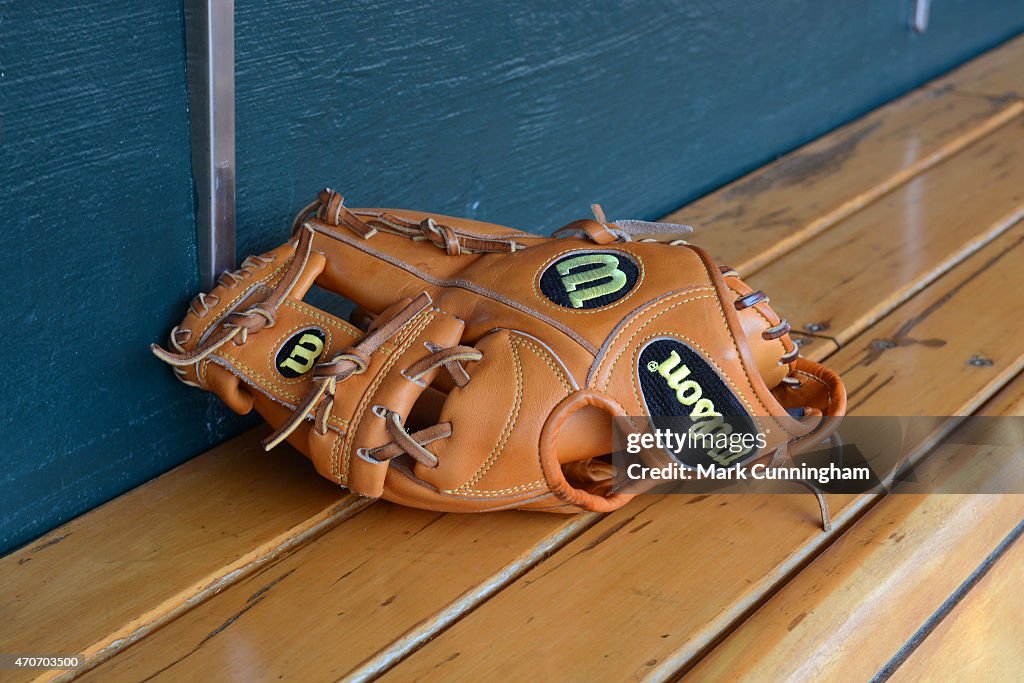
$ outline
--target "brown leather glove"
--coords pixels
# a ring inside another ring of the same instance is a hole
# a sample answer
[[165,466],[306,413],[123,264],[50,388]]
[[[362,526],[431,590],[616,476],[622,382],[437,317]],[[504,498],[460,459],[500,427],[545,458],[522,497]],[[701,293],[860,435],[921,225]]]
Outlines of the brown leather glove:
[[[638,235],[686,228],[638,221],[607,222],[597,206],[594,218],[571,223],[549,238],[475,221],[404,210],[346,209],[339,194],[326,190],[295,219],[292,240],[267,254],[248,258],[237,272],[225,274],[211,293],[199,295],[170,337],[170,350],[153,347],[184,382],[215,392],[239,414],[255,409],[277,430],[266,442],[268,448],[285,439],[309,457],[321,474],[359,494],[432,510],[480,511],[516,508],[562,512],[617,509],[631,496],[611,490],[611,417],[673,415],[704,431],[731,430],[721,416],[740,416],[765,437],[766,447],[742,455],[744,459],[780,452],[815,429],[821,418],[845,413],[845,391],[835,372],[799,356],[786,324],[770,307],[764,293],[751,291],[732,270],[717,267],[705,252],[678,239],[659,242]],[[302,301],[314,282],[359,304],[350,323]],[[728,451],[707,451],[708,463],[735,464]]]

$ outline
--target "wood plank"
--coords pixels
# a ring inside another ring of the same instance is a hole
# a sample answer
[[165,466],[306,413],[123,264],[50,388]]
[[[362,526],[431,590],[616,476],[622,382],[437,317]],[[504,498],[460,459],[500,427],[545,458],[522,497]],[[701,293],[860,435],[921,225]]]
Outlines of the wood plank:
[[746,277],[938,163],[1024,113],[1024,102],[997,103],[981,98],[959,97],[945,91],[916,91],[755,171],[741,179],[671,214],[664,220],[691,224],[697,228],[693,241],[710,251],[719,261],[733,266]]
[[[94,510],[0,560],[0,652],[78,653],[98,662],[246,574],[252,572],[356,513],[366,505],[316,475],[304,457],[289,449],[267,455],[258,444],[265,430],[239,437]],[[4,671],[4,680],[27,680],[40,671]]]
[[[159,680],[270,680],[282,677],[295,680],[335,680],[415,627],[426,633],[437,629],[516,578],[520,573],[597,519],[596,514],[567,517],[510,511],[484,515],[446,515],[380,503],[275,565],[240,582],[87,675],[83,680],[136,681],[155,677]],[[415,633],[397,642],[402,649],[415,647]]]
[[933,91],[942,91],[1000,99],[1024,99],[1024,36],[1019,36],[980,56],[948,74],[927,84],[926,88]]
[[[850,413],[890,415],[955,415],[971,413],[1024,366],[1024,298],[1017,294],[1024,286],[1024,223],[1020,223],[955,267],[936,282],[848,344],[828,361],[846,380]],[[965,402],[949,401],[927,411],[923,409],[933,403],[933,395],[964,397]],[[908,403],[898,387],[911,384],[917,392]]]
[[[905,494],[888,496],[721,643],[688,674],[690,680],[869,680],[874,676],[1024,518],[1024,495]],[[944,490],[983,490],[984,481],[998,480],[1001,486],[1024,486],[1024,463],[1014,470],[1005,469],[1005,459],[989,458],[991,448],[975,447],[968,457],[949,457],[954,451],[939,451],[915,470],[917,480],[942,482]],[[1024,376],[1019,376],[1004,393],[995,398],[980,413],[999,416],[1013,410],[1024,390]],[[963,680],[993,679],[992,671],[978,671],[987,675]],[[951,657],[945,671],[960,671]],[[1015,653],[1019,670],[1019,641]],[[911,680],[946,678],[931,676]]]
[[986,405],[984,414],[995,416],[1024,416],[1024,376],[1019,376],[1007,385]]
[[796,344],[800,347],[800,352],[802,356],[820,362],[839,349],[838,343],[833,339],[815,335],[804,334],[793,332],[791,336]]
[[[630,680],[651,675],[668,654],[684,643],[699,648],[702,640],[722,630],[832,539],[817,526],[815,502],[811,496],[711,496],[644,497],[611,515],[552,558],[397,665],[382,680],[518,680],[533,677],[558,681],[568,670],[579,680]],[[832,500],[837,525],[849,524],[855,513],[846,497]]]
[[1024,217],[1024,118],[1020,118],[923,174],[833,228],[776,261],[747,281],[771,295],[773,306],[784,312],[796,329],[817,329],[843,344],[968,255]]
[[[642,676],[664,679],[674,676],[787,579],[795,569],[821,551],[833,539],[812,527],[813,514],[798,496],[736,496],[727,500],[712,496],[692,505],[680,495],[653,502],[642,501],[610,515],[526,577],[490,600],[392,669],[394,680],[541,675],[573,670],[583,678],[619,679]],[[952,415],[971,412],[1024,367],[1024,300],[992,295],[1024,288],[1024,225],[1019,225],[973,256],[829,360],[842,370],[853,393],[852,414]],[[905,344],[879,352],[872,339],[894,337],[901,330],[919,340],[942,339],[942,344]],[[836,504],[840,522],[853,520],[874,501],[869,495]],[[966,363],[973,354],[984,354],[993,364],[977,367]],[[584,626],[566,629],[567,614]],[[507,628],[528,623],[530,628]]]
[[1021,645],[1024,641],[1024,621],[1020,617],[1024,607],[1024,543],[1018,538],[967,595],[893,674],[891,681],[922,681],[947,679],[953,671],[962,680],[1019,680],[1021,676]]

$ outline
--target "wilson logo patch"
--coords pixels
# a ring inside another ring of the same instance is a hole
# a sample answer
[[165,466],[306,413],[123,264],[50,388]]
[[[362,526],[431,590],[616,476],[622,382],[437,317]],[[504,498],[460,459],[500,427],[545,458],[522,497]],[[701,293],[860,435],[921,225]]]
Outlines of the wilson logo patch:
[[672,453],[675,459],[686,466],[709,465],[727,467],[756,455],[763,441],[753,420],[739,399],[709,363],[689,346],[678,339],[665,337],[653,340],[641,351],[637,371],[642,393],[648,412],[656,428],[670,430],[686,438],[689,447]]
[[639,279],[640,271],[639,265],[628,255],[618,252],[579,251],[568,254],[548,266],[541,275],[540,288],[545,297],[554,303],[567,308],[582,310],[607,306],[626,296],[635,286]]
[[277,353],[275,365],[279,373],[287,378],[295,378],[311,370],[324,350],[325,342],[325,335],[323,331],[317,328],[311,328],[299,332],[293,335],[285,342]]

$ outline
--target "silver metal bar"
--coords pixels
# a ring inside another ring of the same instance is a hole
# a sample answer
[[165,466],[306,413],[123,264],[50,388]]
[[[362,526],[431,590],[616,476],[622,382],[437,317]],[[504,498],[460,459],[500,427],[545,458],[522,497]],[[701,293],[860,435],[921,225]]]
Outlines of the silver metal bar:
[[918,33],[922,33],[926,31],[929,22],[930,8],[930,0],[913,0],[911,12],[911,28]]
[[234,64],[234,0],[184,0],[186,37],[189,113],[193,176],[195,185],[200,286],[208,292],[220,274],[235,267],[235,182],[235,87]]

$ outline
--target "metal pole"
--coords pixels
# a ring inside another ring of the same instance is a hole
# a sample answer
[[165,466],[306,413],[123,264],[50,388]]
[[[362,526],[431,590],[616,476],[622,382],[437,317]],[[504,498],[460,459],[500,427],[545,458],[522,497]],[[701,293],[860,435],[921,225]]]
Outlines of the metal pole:
[[930,6],[930,0],[914,0],[911,9],[911,28],[918,33],[922,33],[926,31],[929,22]]
[[208,292],[220,274],[235,267],[235,97],[234,70],[234,0],[184,0],[187,59],[187,76],[193,177],[195,182],[200,286]]

